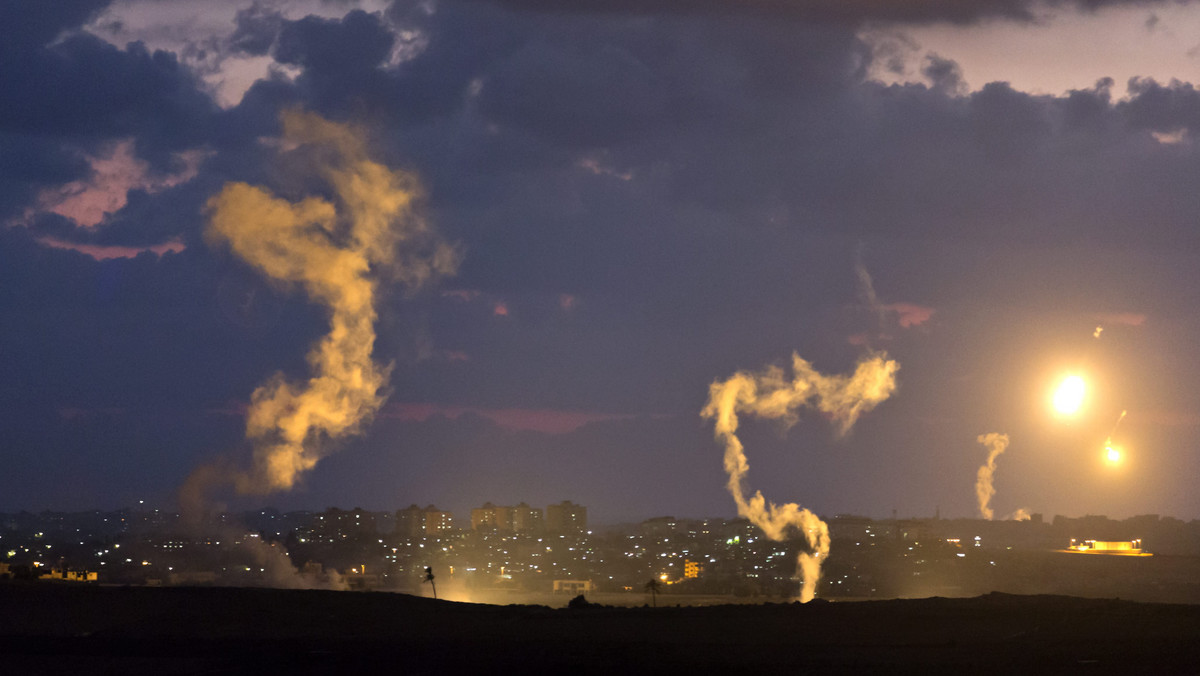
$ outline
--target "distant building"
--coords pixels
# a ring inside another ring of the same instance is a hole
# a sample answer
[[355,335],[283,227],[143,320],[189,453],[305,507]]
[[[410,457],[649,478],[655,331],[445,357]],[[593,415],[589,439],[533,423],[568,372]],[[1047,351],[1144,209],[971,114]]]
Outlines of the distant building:
[[1141,546],[1141,540],[1137,539],[1130,541],[1106,541],[1088,540],[1078,543],[1073,539],[1069,547],[1065,552],[1104,555],[1133,556],[1153,556],[1148,552],[1144,552]]
[[425,532],[425,510],[413,503],[407,508],[396,511],[395,516],[394,534],[404,538],[414,538],[423,536]]
[[488,501],[482,507],[471,509],[471,526],[474,531],[509,533],[526,533],[541,532],[544,522],[543,510],[531,507],[523,501],[514,507],[495,505]]
[[516,506],[512,508],[512,531],[519,533],[531,533],[542,532],[544,525],[544,514],[542,509],[531,507],[523,501]]
[[575,595],[589,593],[593,591],[594,587],[591,580],[558,579],[553,581],[553,593],[565,593]]
[[405,538],[412,538],[444,535],[453,529],[453,515],[449,512],[443,511],[431,504],[424,508],[412,503],[408,508],[395,511],[394,535]]
[[52,569],[47,572],[38,575],[38,580],[48,580],[78,582],[98,582],[98,573],[87,571],[74,571],[62,569]]
[[310,528],[313,537],[319,541],[332,542],[353,538],[369,537],[376,534],[375,515],[360,508],[347,511],[334,507],[314,516]]
[[453,515],[449,512],[440,510],[431,504],[426,507],[424,511],[424,527],[425,535],[430,536],[436,536],[445,535],[454,529],[453,520]]
[[587,531],[587,508],[566,500],[561,503],[547,506],[545,521],[546,532],[552,534],[567,534]]
[[679,522],[672,516],[662,516],[648,519],[640,523],[640,529],[643,534],[653,537],[660,537],[669,536],[677,533],[680,527]]
[[[498,507],[490,502],[485,502],[483,506],[471,509],[471,528],[475,531],[492,531],[511,530],[511,523],[503,523],[501,511],[507,508]],[[511,516],[511,512],[506,511],[503,516]]]

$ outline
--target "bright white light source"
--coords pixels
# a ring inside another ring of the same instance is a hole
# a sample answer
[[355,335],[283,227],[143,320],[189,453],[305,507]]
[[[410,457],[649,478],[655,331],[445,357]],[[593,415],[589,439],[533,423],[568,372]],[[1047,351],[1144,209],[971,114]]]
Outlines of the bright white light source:
[[1078,412],[1082,405],[1086,390],[1086,385],[1081,377],[1074,375],[1070,375],[1063,380],[1054,394],[1053,403],[1055,410],[1064,415],[1073,415]]
[[1105,457],[1108,463],[1116,465],[1121,462],[1122,458],[1121,448],[1111,445],[1106,447],[1105,452]]

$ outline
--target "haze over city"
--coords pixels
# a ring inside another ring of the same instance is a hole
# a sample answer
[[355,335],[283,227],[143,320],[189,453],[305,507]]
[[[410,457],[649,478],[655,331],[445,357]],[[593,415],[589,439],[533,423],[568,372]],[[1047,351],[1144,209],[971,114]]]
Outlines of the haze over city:
[[0,5],[0,355],[0,511],[162,508],[394,509],[428,503],[463,516],[484,503],[586,504],[591,523],[637,522],[655,516],[747,518],[766,532],[808,523],[804,514],[1011,519],[1033,514],[1200,517],[1196,496],[1200,304],[1198,168],[1200,4],[1189,2],[636,2],[593,0],[562,5],[531,0],[178,2],[82,0]]

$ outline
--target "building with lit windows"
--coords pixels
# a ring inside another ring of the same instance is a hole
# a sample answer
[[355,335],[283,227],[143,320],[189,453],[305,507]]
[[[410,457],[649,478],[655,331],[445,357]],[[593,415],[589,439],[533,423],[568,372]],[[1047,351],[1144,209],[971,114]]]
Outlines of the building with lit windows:
[[575,595],[590,593],[595,589],[591,580],[558,579],[553,581],[553,592],[558,593],[563,593]]
[[485,502],[483,506],[471,510],[471,527],[473,531],[500,531],[504,532],[512,530],[511,521],[511,509],[506,507],[498,507],[490,502]]
[[425,508],[424,515],[424,531],[426,536],[435,536],[447,534],[454,529],[453,516],[450,512],[440,510],[431,504]]
[[395,519],[394,534],[400,537],[409,539],[430,536],[436,536],[448,534],[454,527],[453,516],[450,512],[443,511],[431,504],[424,508],[412,503],[408,508],[395,511]]
[[583,532],[587,530],[587,511],[586,507],[567,501],[561,503],[547,506],[545,521],[546,532],[550,534],[567,534]]
[[512,519],[512,531],[519,533],[534,533],[541,532],[544,525],[544,515],[542,509],[531,507],[523,501],[511,509]]
[[411,504],[408,508],[397,510],[395,516],[394,534],[403,538],[412,538],[424,536],[425,530],[425,510],[415,504]]
[[1137,539],[1130,541],[1108,541],[1086,540],[1079,544],[1073,538],[1067,551],[1073,553],[1126,556],[1153,556],[1148,552],[1144,552],[1141,546],[1141,540]]

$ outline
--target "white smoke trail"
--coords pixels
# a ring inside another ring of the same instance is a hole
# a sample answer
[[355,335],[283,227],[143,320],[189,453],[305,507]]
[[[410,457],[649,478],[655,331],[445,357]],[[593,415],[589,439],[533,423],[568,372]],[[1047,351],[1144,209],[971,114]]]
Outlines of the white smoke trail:
[[862,249],[861,243],[856,253],[855,272],[858,282],[858,289],[861,300],[875,317],[876,323],[876,330],[882,331],[886,323],[887,310],[880,301],[873,285],[873,280],[862,259]]
[[715,420],[714,436],[725,445],[724,464],[729,477],[727,486],[736,503],[739,515],[750,520],[771,540],[783,541],[793,527],[804,535],[810,551],[799,554],[798,565],[803,578],[800,600],[807,603],[814,597],[823,559],[829,554],[830,539],[827,525],[812,512],[791,502],[782,506],[767,502],[759,490],[747,499],[742,485],[749,468],[743,445],[737,435],[739,413],[770,419],[779,419],[790,425],[796,422],[799,408],[813,408],[828,415],[836,422],[838,433],[844,436],[860,416],[888,398],[896,388],[895,375],[899,365],[882,354],[872,354],[860,361],[852,375],[826,376],[816,371],[809,362],[794,354],[791,379],[787,379],[782,368],[772,366],[760,373],[737,372],[727,380],[710,385],[710,398],[700,415]]
[[229,183],[209,201],[210,223],[206,235],[212,242],[228,244],[234,253],[272,279],[299,285],[312,300],[328,308],[331,331],[311,348],[307,356],[311,374],[305,382],[290,382],[278,373],[252,393],[245,432],[254,445],[253,467],[249,471],[207,470],[198,474],[220,475],[234,483],[239,493],[265,493],[289,489],[331,449],[328,442],[356,432],[383,404],[390,368],[374,361],[377,280],[382,277],[414,289],[433,276],[454,272],[458,253],[438,238],[413,208],[420,192],[415,176],[370,160],[364,135],[348,125],[335,123],[310,113],[293,110],[283,113],[284,148],[304,148],[315,163],[315,174],[332,189],[333,201],[314,196],[290,203],[265,189],[243,183]]
[[1106,442],[1106,446],[1111,445],[1113,437],[1115,437],[1120,426],[1127,414],[1127,410],[1122,410],[1122,411],[1107,438]]
[[998,456],[1005,451],[1009,443],[1009,435],[998,433],[989,433],[978,436],[977,442],[984,445],[988,450],[987,460],[979,469],[977,473],[976,491],[981,516],[986,520],[992,520],[995,512],[989,507],[989,503],[995,492],[993,481]]

